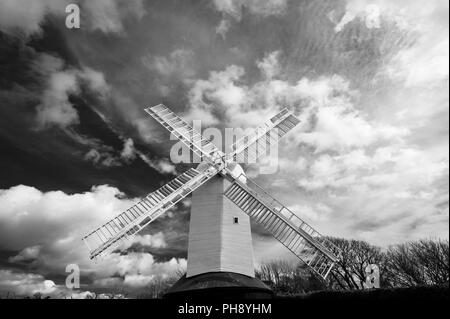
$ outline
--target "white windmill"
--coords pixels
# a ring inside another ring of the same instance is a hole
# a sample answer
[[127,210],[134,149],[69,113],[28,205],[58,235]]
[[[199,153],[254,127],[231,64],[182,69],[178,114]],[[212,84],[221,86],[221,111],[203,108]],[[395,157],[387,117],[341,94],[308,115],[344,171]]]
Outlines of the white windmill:
[[[231,153],[226,155],[217,148],[210,140],[205,138],[165,106],[161,104],[144,110],[189,147],[191,151],[202,159],[202,163],[196,168],[191,168],[168,183],[145,197],[128,209],[86,235],[83,240],[90,250],[90,258],[94,259],[118,248],[121,244],[140,231],[184,198],[192,193],[191,215],[190,219],[187,272],[183,282],[175,285],[177,291],[221,286],[218,281],[226,282],[224,286],[240,285],[263,289],[268,288],[255,278],[250,222],[250,218],[261,225],[320,277],[325,279],[340,256],[340,250],[290,210],[245,176],[241,167],[236,163],[239,158],[254,161],[282,137],[300,122],[288,109],[284,109],[250,134],[233,143]],[[190,278],[196,284],[187,284]],[[207,280],[214,283],[208,286]]]

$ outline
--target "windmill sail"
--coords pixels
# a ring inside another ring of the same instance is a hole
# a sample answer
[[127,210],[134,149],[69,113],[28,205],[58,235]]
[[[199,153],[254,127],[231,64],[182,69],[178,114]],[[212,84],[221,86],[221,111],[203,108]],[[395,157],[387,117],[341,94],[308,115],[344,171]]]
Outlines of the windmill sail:
[[90,258],[93,259],[116,248],[172,207],[178,202],[204,183],[218,172],[212,165],[203,171],[199,171],[195,169],[190,169],[157,190],[149,194],[140,201],[111,220],[85,236],[83,239],[90,251]]
[[181,118],[165,106],[162,104],[161,104],[145,109],[145,111],[183,142],[187,146],[201,159],[208,159],[213,162],[221,153],[217,148],[210,140],[205,138],[198,132],[189,125]]
[[[233,162],[245,162],[250,163],[266,153],[267,149],[279,142],[277,141],[300,122],[288,109],[284,109],[250,134],[238,140],[232,147],[232,152],[225,156],[210,140],[205,138],[164,105],[161,104],[144,110],[190,148],[194,154],[205,161],[195,169],[190,169],[159,189],[151,193],[130,208],[85,236],[83,240],[90,250],[90,258],[93,259],[119,247],[121,243],[127,240],[214,176],[219,173],[231,182],[223,194],[248,215],[266,228],[271,234],[300,259],[306,263],[314,273],[325,279],[341,255],[341,251],[329,241],[306,223],[294,213],[271,196],[255,183],[246,178],[236,177],[238,169],[230,170],[229,165]],[[217,271],[216,264],[210,262],[209,254],[220,256],[218,264],[222,264],[223,245],[218,244],[217,251],[210,251],[199,261],[213,271]],[[220,243],[222,234],[207,226],[210,237]],[[209,204],[214,206],[221,205],[218,197],[214,196]],[[243,228],[224,226],[228,232],[231,228],[236,232],[241,232]],[[222,210],[217,211],[223,215]],[[225,228],[220,228],[221,233]]]
[[292,112],[285,108],[280,112],[262,125],[257,128],[251,133],[237,140],[231,147],[232,151],[227,157],[238,163],[255,163],[258,158],[266,154],[267,149],[271,146],[279,142],[277,141],[295,127],[300,121],[294,116]]
[[340,256],[340,250],[329,241],[301,219],[297,215],[280,203],[256,184],[247,178],[246,184],[242,183],[237,177],[225,191],[224,195],[233,202],[252,218],[263,226],[279,241],[300,259],[304,262],[318,275],[325,279]]

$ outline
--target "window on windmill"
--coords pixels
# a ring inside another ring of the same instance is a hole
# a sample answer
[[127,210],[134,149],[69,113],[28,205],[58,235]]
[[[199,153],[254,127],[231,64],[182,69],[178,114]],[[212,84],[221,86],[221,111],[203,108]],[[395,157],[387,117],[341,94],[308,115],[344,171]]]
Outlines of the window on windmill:
[[234,217],[234,224],[238,224],[239,222],[239,218],[238,217]]

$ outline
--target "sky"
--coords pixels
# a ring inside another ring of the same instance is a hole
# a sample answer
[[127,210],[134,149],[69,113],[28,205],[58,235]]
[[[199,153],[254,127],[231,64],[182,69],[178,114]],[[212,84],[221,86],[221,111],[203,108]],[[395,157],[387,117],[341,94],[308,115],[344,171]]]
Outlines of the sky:
[[[55,296],[84,296],[90,292],[127,291],[138,294],[146,285],[186,267],[190,199],[185,200],[148,227],[120,253],[115,252],[99,263],[90,262],[80,237],[193,165],[171,163],[169,156],[172,144],[168,133],[142,109],[162,102],[188,121],[201,120],[204,128],[254,128],[287,106],[302,122],[280,142],[277,173],[261,175],[257,164],[246,167],[246,174],[325,235],[363,240],[382,247],[420,238],[448,238],[449,206],[449,76],[449,2],[442,0],[265,0],[166,0],[162,1],[124,0],[67,1],[63,0],[0,0],[0,293],[32,294],[38,291]],[[255,223],[252,227],[256,266],[269,259],[296,259]],[[78,264],[81,270],[81,288],[73,292],[64,287],[67,264]],[[78,3],[81,9],[81,29],[68,29],[65,25],[67,3]]]

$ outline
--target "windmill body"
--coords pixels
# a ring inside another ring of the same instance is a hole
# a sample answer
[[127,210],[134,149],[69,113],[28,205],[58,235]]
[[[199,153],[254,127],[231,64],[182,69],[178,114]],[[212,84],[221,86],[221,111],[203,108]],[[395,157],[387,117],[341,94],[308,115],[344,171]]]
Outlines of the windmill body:
[[231,183],[220,175],[217,175],[193,192],[192,197],[188,250],[187,278],[209,272],[232,272],[254,277],[253,249],[249,216],[222,194]]
[[184,172],[165,185],[149,194],[131,207],[86,235],[82,238],[90,251],[90,258],[95,259],[121,247],[123,242],[131,239],[136,234],[186,197],[192,195],[191,214],[189,237],[187,275],[171,288],[179,292],[205,290],[222,285],[226,288],[233,286],[261,291],[267,288],[254,277],[252,242],[250,226],[250,219],[264,227],[268,232],[308,266],[310,270],[324,280],[340,257],[340,250],[303,220],[299,216],[302,212],[294,212],[280,202],[253,181],[246,177],[239,163],[253,163],[282,137],[300,122],[288,109],[284,109],[250,133],[233,143],[230,154],[223,154],[210,140],[205,138],[164,105],[161,104],[144,110],[192,150],[194,154],[203,159],[201,164]]

